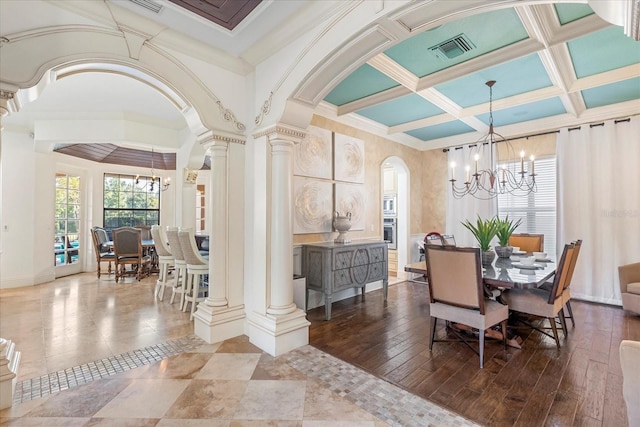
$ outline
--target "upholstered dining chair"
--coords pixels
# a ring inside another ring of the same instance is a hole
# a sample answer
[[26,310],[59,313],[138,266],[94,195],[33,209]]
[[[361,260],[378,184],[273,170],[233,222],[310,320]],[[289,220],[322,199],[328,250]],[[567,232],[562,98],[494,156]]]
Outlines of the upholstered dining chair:
[[640,262],[621,266],[618,267],[619,277],[619,283],[621,292],[623,309],[640,315]]
[[509,240],[509,246],[519,247],[521,251],[530,253],[535,252],[544,252],[544,234],[529,234],[523,233],[521,234],[512,234]]
[[178,235],[178,227],[167,227],[166,231],[167,239],[169,243],[169,249],[174,258],[175,272],[175,281],[173,282],[172,293],[170,300],[170,304],[173,304],[176,295],[179,295],[179,310],[183,309],[186,288],[187,270],[187,265],[184,257],[183,252]]
[[109,241],[106,229],[97,226],[91,228],[91,233],[97,264],[97,277],[101,278],[101,262],[108,262],[108,276],[112,273],[111,265],[115,260],[115,255],[105,243]]
[[544,318],[549,321],[553,334],[552,336],[543,329],[536,326],[519,318],[519,321],[526,324],[530,327],[554,339],[558,348],[560,348],[560,343],[555,319],[559,316],[562,327],[566,337],[566,324],[563,310],[564,302],[563,294],[565,291],[565,285],[568,279],[571,261],[574,250],[574,243],[565,245],[562,255],[558,262],[556,272],[551,290],[546,290],[538,288],[528,289],[510,289],[502,294],[502,299],[509,305],[509,310]]
[[[129,227],[121,227],[113,230],[113,240],[115,259],[116,283],[127,274],[135,275],[138,281],[145,275],[148,275],[150,271],[150,264],[151,260],[150,256],[143,254],[142,242],[140,229]],[[127,272],[126,265],[131,265],[131,269]]]
[[150,230],[154,243],[155,250],[158,256],[159,274],[154,294],[159,297],[160,301],[163,300],[165,288],[168,284],[169,267],[173,265],[175,261],[174,257],[170,251],[168,245],[163,236],[162,229],[157,225],[153,225]]
[[431,232],[427,234],[426,233],[424,240],[425,246],[429,245],[442,246],[443,244],[442,235],[439,233],[435,232]]
[[[575,322],[573,313],[570,302],[571,298],[570,291],[570,287],[573,275],[582,243],[582,240],[578,240],[574,242],[573,241],[574,247],[573,255],[570,261],[569,268],[568,276],[566,281],[564,285],[564,290],[562,295],[563,301],[563,307],[567,309],[567,313],[565,315],[565,319],[570,318],[572,323],[572,326],[575,327]],[[553,281],[550,281],[543,284],[540,288],[550,291],[553,285]],[[567,330],[564,330],[565,334],[567,333]]]
[[179,240],[187,267],[187,278],[183,311],[186,311],[187,305],[191,302],[191,310],[190,319],[194,317],[195,307],[198,302],[204,301],[204,296],[208,289],[207,278],[209,271],[209,262],[200,255],[192,228],[181,228],[178,233]]
[[456,241],[454,235],[442,235],[441,237],[442,243],[443,245],[448,246],[456,246]]
[[428,348],[432,349],[435,336],[437,319],[463,324],[479,330],[479,345],[477,351],[466,341],[460,336],[464,343],[478,353],[480,361],[480,368],[483,368],[484,356],[484,339],[486,330],[500,323],[503,337],[503,344],[506,349],[508,307],[494,300],[488,299],[485,295],[481,269],[480,250],[476,248],[464,248],[448,246],[439,247],[435,246],[425,246],[429,286],[431,326]]

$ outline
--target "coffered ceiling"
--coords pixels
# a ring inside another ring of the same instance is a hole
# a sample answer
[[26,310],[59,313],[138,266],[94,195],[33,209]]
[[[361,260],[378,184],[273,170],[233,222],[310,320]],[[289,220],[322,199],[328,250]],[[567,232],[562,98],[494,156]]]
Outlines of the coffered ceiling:
[[325,97],[323,101],[335,107],[338,117],[354,116],[382,130],[392,138],[399,138],[421,148],[442,147],[477,139],[480,134],[487,132],[489,121],[489,90],[485,83],[490,80],[497,81],[493,89],[493,119],[498,132],[510,136],[554,128],[575,122],[640,113],[640,43],[626,36],[621,27],[614,26],[598,17],[587,4],[559,3],[507,8],[468,17],[429,29],[392,47],[372,58],[348,76]]

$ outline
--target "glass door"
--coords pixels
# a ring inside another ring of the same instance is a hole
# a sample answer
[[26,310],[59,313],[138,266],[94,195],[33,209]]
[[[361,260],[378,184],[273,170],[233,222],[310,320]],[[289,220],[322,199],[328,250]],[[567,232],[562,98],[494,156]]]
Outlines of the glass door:
[[77,273],[81,271],[81,267],[80,222],[81,211],[80,198],[80,177],[68,175],[64,173],[56,173],[55,187],[55,214],[54,249],[54,264],[56,267],[56,277]]

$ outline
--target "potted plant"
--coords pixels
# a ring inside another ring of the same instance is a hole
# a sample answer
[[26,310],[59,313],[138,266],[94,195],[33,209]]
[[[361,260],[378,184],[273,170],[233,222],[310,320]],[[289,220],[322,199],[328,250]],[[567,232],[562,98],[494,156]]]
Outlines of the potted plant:
[[496,216],[495,220],[498,227],[496,234],[500,245],[495,247],[495,251],[500,258],[507,258],[511,256],[513,252],[513,248],[509,244],[509,239],[517,227],[521,224],[522,220],[521,218],[516,221],[509,220],[508,214],[504,219],[501,219]]
[[495,257],[495,253],[491,249],[491,241],[496,235],[498,228],[496,218],[493,218],[484,220],[478,216],[475,225],[468,220],[461,223],[470,230],[476,239],[481,251],[482,263],[484,265],[489,265]]

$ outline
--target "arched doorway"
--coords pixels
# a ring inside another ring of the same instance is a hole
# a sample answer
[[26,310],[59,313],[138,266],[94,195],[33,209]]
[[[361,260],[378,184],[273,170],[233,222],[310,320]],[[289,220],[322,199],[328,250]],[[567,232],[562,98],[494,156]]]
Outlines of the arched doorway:
[[[403,269],[408,262],[410,251],[409,245],[410,241],[409,237],[410,231],[410,202],[409,198],[410,180],[410,171],[404,160],[396,156],[392,156],[385,159],[380,166],[381,188],[383,189],[382,200],[385,196],[385,170],[391,170],[393,174],[395,193],[390,193],[395,195],[395,213],[387,215],[383,214],[383,228],[385,219],[395,219],[395,234],[397,239],[394,250],[390,248],[390,251],[397,250],[397,267],[396,278],[403,280],[407,277]],[[387,183],[386,188],[390,188]]]

